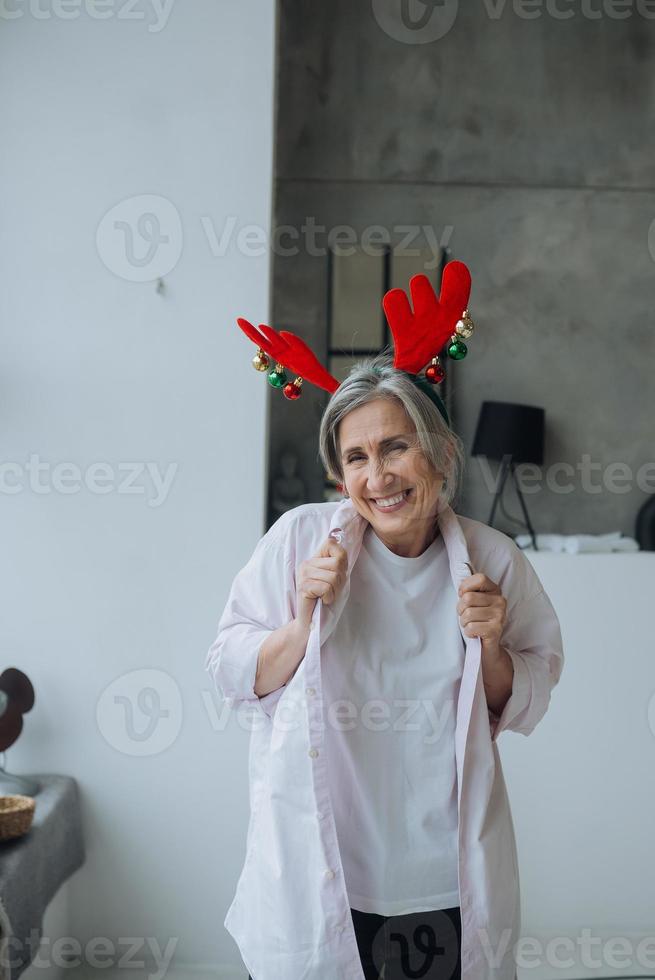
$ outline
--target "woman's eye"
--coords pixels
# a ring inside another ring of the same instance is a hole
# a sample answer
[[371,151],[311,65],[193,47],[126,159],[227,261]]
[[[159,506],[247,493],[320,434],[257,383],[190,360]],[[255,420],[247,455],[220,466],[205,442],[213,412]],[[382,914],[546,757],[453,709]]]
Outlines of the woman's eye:
[[[388,448],[390,452],[404,451],[407,447],[405,444],[397,443]],[[366,458],[361,454],[357,454],[352,456],[347,460],[350,463]]]

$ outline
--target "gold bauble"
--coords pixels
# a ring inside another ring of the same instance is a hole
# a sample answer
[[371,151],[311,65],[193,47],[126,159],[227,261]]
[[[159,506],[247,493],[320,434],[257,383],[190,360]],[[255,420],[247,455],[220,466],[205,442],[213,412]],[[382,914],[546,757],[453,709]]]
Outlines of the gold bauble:
[[455,331],[458,336],[463,339],[468,339],[474,331],[475,325],[467,310],[462,313],[462,318],[456,323]]
[[265,371],[268,369],[270,362],[268,357],[262,349],[259,349],[252,360],[252,364],[255,369],[259,371]]

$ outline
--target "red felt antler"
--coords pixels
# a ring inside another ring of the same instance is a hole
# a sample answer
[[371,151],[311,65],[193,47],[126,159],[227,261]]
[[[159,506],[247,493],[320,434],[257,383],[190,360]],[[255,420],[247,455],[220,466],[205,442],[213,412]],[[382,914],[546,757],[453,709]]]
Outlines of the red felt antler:
[[305,379],[327,391],[333,393],[341,383],[329,373],[320,363],[307,344],[291,332],[286,330],[280,330],[279,335],[287,342],[290,353],[286,357],[292,356],[293,360],[289,362],[291,370]]
[[444,268],[439,299],[426,275],[416,275],[409,281],[413,308],[413,313],[406,293],[398,287],[387,292],[383,299],[383,308],[394,339],[394,367],[416,375],[440,350],[453,333],[457,322],[461,317],[468,304],[471,286],[471,277],[467,266],[459,261],[450,261]]
[[243,318],[238,318],[237,322],[245,334],[268,354],[290,371],[332,394],[339,386],[340,382],[323,367],[306,343],[290,331],[284,330],[278,332],[263,323],[256,327]]

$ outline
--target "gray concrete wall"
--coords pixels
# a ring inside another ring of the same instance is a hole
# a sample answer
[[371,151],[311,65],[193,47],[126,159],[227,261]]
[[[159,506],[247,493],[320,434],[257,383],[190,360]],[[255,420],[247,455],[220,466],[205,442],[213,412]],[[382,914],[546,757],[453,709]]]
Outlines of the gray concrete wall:
[[[609,0],[524,6],[483,0],[437,7],[444,35],[429,43],[413,43],[396,15],[400,0],[322,4],[285,0],[280,5],[275,223],[300,229],[295,255],[274,255],[273,324],[300,333],[320,354],[326,339],[326,258],[310,254],[302,228],[310,217],[327,230],[314,241],[324,246],[328,230],[343,223],[361,231],[376,223],[392,231],[400,225],[429,226],[473,271],[471,309],[478,325],[464,362],[446,365],[454,382],[455,426],[469,449],[481,401],[493,398],[545,406],[547,425],[546,462],[538,490],[526,498],[539,532],[633,533],[637,510],[655,488],[655,467],[637,474],[655,455],[655,342],[653,338],[655,180],[653,142],[655,20],[646,17],[647,5],[613,6]],[[316,434],[324,397],[306,384],[302,411],[274,392],[271,401],[272,461],[285,446],[299,447],[308,500],[322,498],[323,474],[316,457]],[[479,460],[471,459],[457,511],[487,521],[492,497]],[[508,494],[507,507],[519,517],[518,501]],[[500,517],[496,524],[511,534],[517,529]],[[417,17],[424,5],[412,0],[410,10]],[[568,20],[553,16],[553,11],[574,13]],[[573,468],[555,472],[554,463]]]

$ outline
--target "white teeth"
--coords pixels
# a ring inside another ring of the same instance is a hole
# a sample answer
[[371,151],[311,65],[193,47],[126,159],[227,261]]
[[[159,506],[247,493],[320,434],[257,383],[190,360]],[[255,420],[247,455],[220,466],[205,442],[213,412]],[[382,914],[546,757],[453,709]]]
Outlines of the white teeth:
[[387,498],[382,498],[375,501],[377,505],[383,507],[388,506],[392,506],[400,502],[404,499],[405,494],[404,492],[396,496]]

